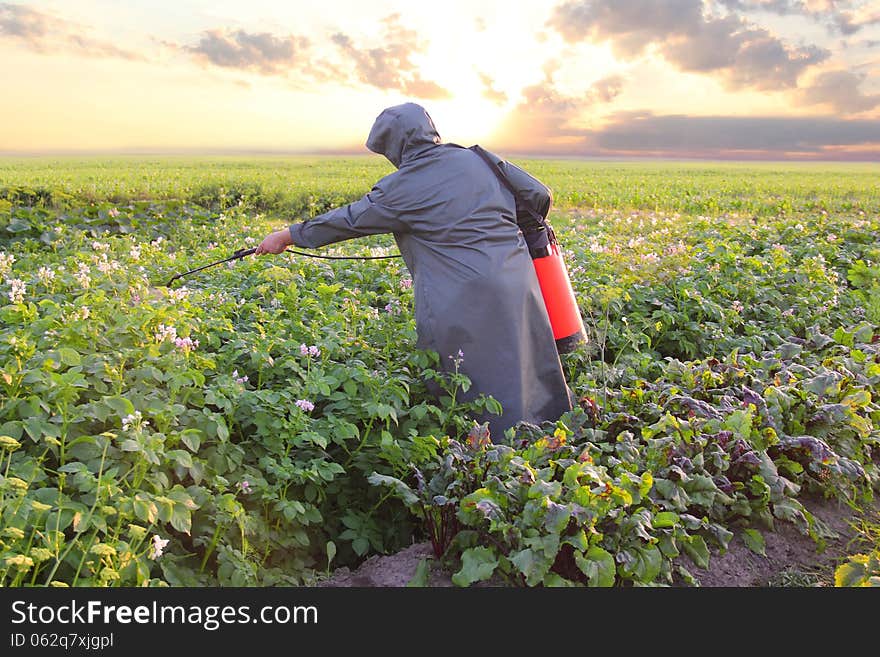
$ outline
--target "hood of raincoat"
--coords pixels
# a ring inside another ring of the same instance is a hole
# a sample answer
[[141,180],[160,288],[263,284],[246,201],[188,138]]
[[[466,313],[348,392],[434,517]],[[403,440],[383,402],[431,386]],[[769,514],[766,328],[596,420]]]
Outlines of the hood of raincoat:
[[423,107],[414,103],[406,103],[385,109],[377,118],[371,130],[366,143],[367,148],[373,152],[384,155],[395,167],[399,168],[407,160],[440,143],[441,139],[431,118]]

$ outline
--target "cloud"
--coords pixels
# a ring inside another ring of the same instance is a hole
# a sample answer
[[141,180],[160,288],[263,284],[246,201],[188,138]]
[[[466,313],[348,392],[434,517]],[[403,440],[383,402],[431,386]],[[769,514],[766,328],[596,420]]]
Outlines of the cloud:
[[38,53],[68,53],[88,57],[105,58],[109,57],[140,61],[146,60],[144,56],[118,47],[112,43],[95,39],[85,35],[87,28],[55,16],[25,6],[9,3],[0,3],[0,39],[5,38],[21,44]]
[[740,12],[761,11],[783,15],[802,15],[826,24],[831,31],[835,30],[846,35],[852,34],[867,26],[880,23],[880,11],[874,2],[860,3],[850,1],[830,0],[718,0],[719,4],[731,10]]
[[217,29],[204,31],[197,45],[183,48],[194,55],[198,60],[221,67],[253,71],[266,75],[276,75],[286,73],[298,64],[299,55],[309,47],[308,39],[293,35],[277,37],[269,33],[250,33],[243,30],[227,31]]
[[851,4],[829,0],[821,0],[810,2],[806,2],[802,0],[717,0],[718,4],[735,11],[763,11],[780,15],[802,14],[807,15],[820,15],[833,12],[838,5]]
[[582,150],[610,154],[641,155],[647,154],[719,156],[749,153],[771,155],[795,154],[815,156],[845,148],[871,149],[864,152],[880,158],[880,120],[847,120],[830,117],[752,117],[664,115],[660,116],[647,112],[613,114],[607,123],[599,130],[583,131]]
[[622,76],[618,75],[614,75],[601,79],[594,83],[587,93],[587,97],[591,104],[600,103],[610,103],[622,90],[624,80]]
[[414,73],[410,79],[403,81],[402,91],[411,96],[423,99],[441,99],[450,97],[451,93],[440,85],[432,81],[422,79],[418,73]]
[[[266,32],[248,32],[244,30],[211,29],[203,32],[197,44],[177,47],[207,65],[288,78],[294,84],[303,85],[318,82],[331,82],[350,85],[361,83],[387,90],[396,90],[417,98],[434,99],[450,97],[450,93],[434,81],[425,79],[412,60],[413,55],[422,52],[424,47],[416,32],[403,27],[396,14],[381,20],[384,30],[381,47],[360,47],[350,35],[339,32],[326,35],[316,40],[294,34],[278,35]],[[318,54],[316,50],[329,45],[333,50]]]
[[576,42],[586,38],[596,41],[611,41],[616,53],[626,58],[632,58],[642,54],[648,44],[664,41],[671,36],[686,32],[703,21],[701,0],[671,0],[661,3],[644,0],[568,0],[554,9],[549,25],[554,28],[569,42]]
[[801,105],[827,104],[837,111],[846,114],[868,111],[880,105],[880,94],[866,95],[860,90],[860,86],[866,76],[845,70],[821,72],[809,85],[800,90],[798,99]]
[[494,82],[490,76],[484,73],[478,73],[483,86],[483,97],[497,104],[502,105],[508,101],[508,97],[506,93],[495,88],[494,86]]
[[705,14],[702,0],[670,0],[661,3],[650,0],[568,0],[555,8],[549,23],[570,43],[586,39],[596,42],[610,42],[616,55],[630,60],[645,53],[652,47],[680,71],[719,75],[729,89],[738,89],[748,87],[760,90],[772,90],[795,87],[799,76],[805,69],[828,58],[831,52],[816,46],[791,47],[768,31],[732,14],[720,17]]
[[566,95],[559,92],[552,78],[558,63],[550,62],[545,66],[545,79],[522,90],[522,98],[515,108],[501,121],[493,137],[499,142],[519,148],[539,150],[566,150],[568,145],[582,141],[583,130],[572,126],[573,122],[582,117],[585,111],[595,106],[610,103],[621,91],[624,82],[622,77],[617,75],[606,77],[596,82],[583,94],[576,96]]
[[834,16],[834,21],[841,33],[847,35],[855,33],[865,27],[873,25],[880,25],[880,8],[875,3],[873,7],[869,6],[862,6],[853,11],[845,11],[837,12]]
[[433,99],[450,97],[450,92],[434,82],[422,79],[412,59],[413,55],[423,52],[425,47],[415,31],[408,29],[401,25],[398,14],[394,14],[383,19],[385,29],[381,41],[383,45],[370,47],[358,46],[350,36],[340,32],[332,35],[331,40],[347,60],[353,64],[357,80],[368,85],[387,90],[398,90],[418,98]]

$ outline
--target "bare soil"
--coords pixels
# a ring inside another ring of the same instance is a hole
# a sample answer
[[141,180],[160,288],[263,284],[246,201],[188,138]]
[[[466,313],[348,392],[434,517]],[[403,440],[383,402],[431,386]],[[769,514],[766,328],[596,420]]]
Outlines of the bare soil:
[[834,500],[801,500],[817,521],[817,528],[825,543],[824,549],[809,536],[802,533],[791,523],[775,521],[775,531],[762,531],[765,542],[765,556],[758,555],[746,546],[739,531],[722,555],[716,549],[711,556],[708,570],[699,569],[691,564],[685,565],[704,587],[744,587],[784,585],[828,585],[833,583],[833,573],[836,566],[847,553],[846,548],[854,533],[850,524],[855,516],[850,508]]
[[318,586],[333,587],[404,587],[414,576],[421,560],[428,560],[429,572],[428,585],[432,587],[452,587],[451,573],[446,573],[435,559],[430,541],[414,544],[392,555],[370,557],[354,571],[346,567],[338,568],[329,579],[319,583]]
[[[706,587],[809,586],[820,586],[832,584],[834,568],[847,553],[847,545],[854,535],[851,523],[855,518],[851,508],[832,500],[805,499],[804,506],[816,517],[819,533],[824,537],[824,548],[788,522],[776,521],[774,531],[764,531],[765,557],[748,549],[738,531],[725,553],[713,549],[708,569],[699,569],[684,556],[682,564]],[[453,587],[450,572],[444,570],[434,556],[430,543],[424,542],[412,545],[392,555],[370,557],[354,571],[344,567],[337,570],[318,586],[339,587],[404,587],[414,576],[419,563],[426,559],[429,567],[428,587]]]

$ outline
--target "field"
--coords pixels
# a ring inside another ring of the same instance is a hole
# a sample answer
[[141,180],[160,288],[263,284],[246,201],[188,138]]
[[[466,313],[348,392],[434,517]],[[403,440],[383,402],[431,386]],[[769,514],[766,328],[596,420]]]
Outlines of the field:
[[[553,225],[562,243],[590,339],[588,345],[562,359],[579,408],[545,427],[523,426],[514,435],[479,441],[456,394],[468,380],[438,373],[436,355],[416,351],[410,280],[400,260],[332,262],[287,254],[215,267],[164,288],[169,277],[258,242],[271,230],[355,199],[392,168],[381,158],[226,158],[0,159],[0,585],[107,586],[301,585],[315,583],[341,567],[427,539],[460,586],[487,580],[514,585],[585,585],[696,584],[713,555],[740,544],[760,555],[775,529],[792,526],[822,546],[829,527],[807,509],[809,500],[837,498],[844,508],[869,509],[880,484],[880,191],[877,165],[518,161],[554,189]],[[880,584],[880,530],[867,512],[849,554],[830,575],[840,585]],[[324,253],[367,255],[394,252],[390,235],[328,247]],[[427,394],[424,380],[434,378],[449,392],[438,401]]]

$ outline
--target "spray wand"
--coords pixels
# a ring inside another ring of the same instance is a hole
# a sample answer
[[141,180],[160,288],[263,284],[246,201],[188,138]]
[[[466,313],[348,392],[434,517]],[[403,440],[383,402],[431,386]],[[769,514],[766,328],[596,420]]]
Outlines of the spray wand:
[[171,287],[172,283],[176,280],[186,276],[220,264],[236,260],[255,253],[256,248],[252,248],[248,249],[240,249],[234,252],[230,257],[211,263],[202,266],[191,270],[174,275],[165,285],[167,287]]
[[[204,265],[194,269],[174,275],[164,286],[170,287],[174,281],[189,275],[217,265],[243,258],[256,252],[256,248],[250,248],[248,249],[240,249],[236,251],[230,256],[224,259]],[[383,256],[333,256],[316,254],[290,249],[285,250],[289,252],[307,257],[323,259],[342,260],[373,260],[397,258],[402,257],[400,254],[387,255]]]

